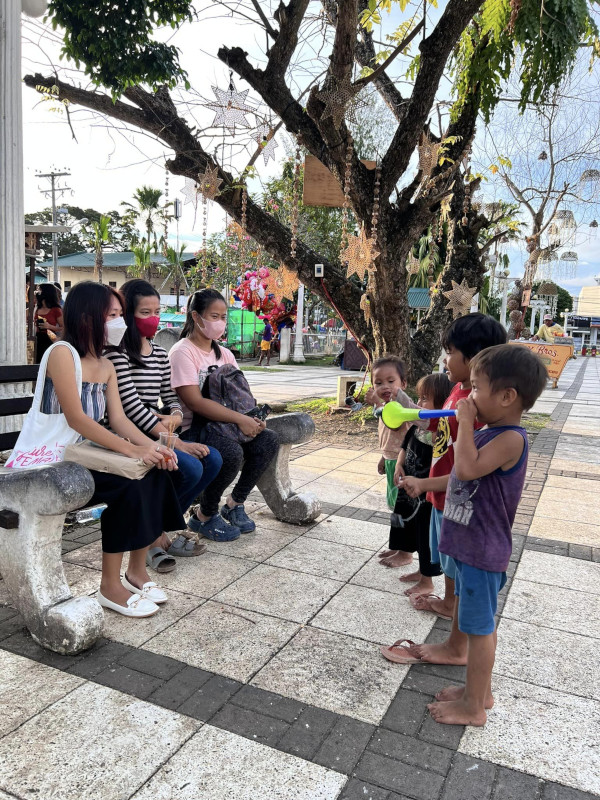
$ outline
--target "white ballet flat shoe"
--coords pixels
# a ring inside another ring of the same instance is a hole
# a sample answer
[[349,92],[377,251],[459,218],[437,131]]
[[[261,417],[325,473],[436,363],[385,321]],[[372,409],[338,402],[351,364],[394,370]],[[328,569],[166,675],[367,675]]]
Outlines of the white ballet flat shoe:
[[168,598],[165,592],[159,588],[155,582],[149,581],[143,584],[141,589],[129,582],[126,573],[122,580],[122,585],[133,593],[136,593],[156,604],[161,604],[166,602]]
[[101,606],[112,610],[125,616],[141,618],[151,616],[159,611],[159,606],[150,600],[141,596],[138,592],[134,593],[127,601],[127,605],[123,606],[115,603],[102,595],[98,590],[96,597]]

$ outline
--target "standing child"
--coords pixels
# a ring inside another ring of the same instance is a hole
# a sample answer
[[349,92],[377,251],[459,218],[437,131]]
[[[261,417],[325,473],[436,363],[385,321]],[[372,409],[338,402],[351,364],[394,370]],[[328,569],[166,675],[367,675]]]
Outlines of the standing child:
[[[422,479],[410,477],[403,478],[400,484],[410,496],[418,496],[425,491],[432,508],[430,526],[430,543],[432,563],[440,562],[445,578],[445,595],[443,599],[418,595],[410,598],[413,606],[419,610],[431,611],[444,618],[454,619],[448,640],[439,644],[403,644],[401,640],[390,647],[382,649],[383,656],[397,663],[407,664],[421,662],[447,664],[466,664],[467,652],[467,637],[459,631],[456,619],[454,589],[455,567],[452,558],[438,551],[439,536],[448,482],[454,461],[453,447],[458,431],[458,423],[454,417],[439,418],[434,443],[432,464],[429,478]],[[472,313],[454,320],[444,331],[441,344],[447,353],[444,361],[449,379],[456,383],[443,408],[455,409],[459,400],[464,399],[470,395],[470,361],[479,352],[486,348],[506,343],[506,332],[500,323],[491,317],[480,313]]]
[[[400,577],[400,581],[416,583],[404,592],[407,596],[416,595],[430,595],[434,588],[432,578],[441,574],[439,563],[432,564],[429,540],[429,533],[431,506],[424,493],[416,497],[409,496],[404,490],[400,488],[395,505],[390,536],[398,545],[401,551],[408,552],[418,551],[420,569]],[[433,436],[431,432],[413,424],[409,429],[399,454],[395,473],[403,477],[428,478],[431,463],[433,447]],[[453,387],[445,373],[436,373],[421,378],[417,384],[418,407],[430,409],[442,408]]]
[[[374,361],[372,369],[372,387],[367,394],[366,402],[378,407],[403,395],[406,387],[406,371],[404,363],[397,355],[387,355]],[[398,454],[410,425],[406,423],[396,430],[388,429],[380,417],[378,427],[379,447],[382,455],[377,466],[380,475],[387,475],[387,503],[392,511],[395,506],[398,490],[394,482],[394,473]],[[398,543],[399,528],[392,523],[390,530],[389,549],[380,552],[380,564],[389,567],[398,567],[411,564],[413,558],[412,551],[408,552],[401,549]]]
[[[531,408],[545,387],[547,379],[546,369],[538,357],[525,347],[505,345],[484,350],[471,361],[471,394],[457,404],[458,435],[455,444],[455,461],[448,486],[439,546],[440,552],[453,558],[456,568],[456,587],[458,627],[468,638],[466,686],[445,688],[428,707],[433,718],[440,723],[482,726],[487,721],[486,708],[492,708],[491,678],[496,646],[495,616],[497,608],[497,596],[506,582],[506,571],[512,550],[511,529],[524,484],[528,450],[527,432],[521,425],[522,413]],[[475,419],[486,426],[481,430],[473,431]]]

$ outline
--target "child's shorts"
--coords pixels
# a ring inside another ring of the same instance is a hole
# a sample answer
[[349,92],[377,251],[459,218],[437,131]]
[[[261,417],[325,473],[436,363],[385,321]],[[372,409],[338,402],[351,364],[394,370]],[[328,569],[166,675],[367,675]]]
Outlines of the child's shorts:
[[460,631],[466,634],[481,635],[487,635],[493,633],[495,629],[495,618],[498,594],[506,583],[506,572],[490,572],[466,564],[455,559],[456,574],[455,579],[455,595],[459,597],[458,606],[458,626]]
[[394,483],[394,476],[397,460],[384,459],[386,479],[387,479],[386,496],[388,506],[393,512],[398,495],[398,488]]
[[271,342],[269,341],[261,340],[261,350],[267,352],[270,350],[271,346]]
[[455,579],[456,569],[455,563],[453,558],[443,553],[438,550],[443,516],[443,512],[433,507],[431,512],[429,533],[431,557],[431,563],[440,563],[444,575],[453,580]]

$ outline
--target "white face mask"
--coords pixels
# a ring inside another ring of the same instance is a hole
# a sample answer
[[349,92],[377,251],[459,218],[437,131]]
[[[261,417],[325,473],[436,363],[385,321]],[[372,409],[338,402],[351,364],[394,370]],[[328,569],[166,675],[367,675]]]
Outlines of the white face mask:
[[127,329],[127,326],[123,317],[118,317],[110,320],[105,323],[105,341],[107,346],[113,346],[118,347],[121,343],[123,337]]

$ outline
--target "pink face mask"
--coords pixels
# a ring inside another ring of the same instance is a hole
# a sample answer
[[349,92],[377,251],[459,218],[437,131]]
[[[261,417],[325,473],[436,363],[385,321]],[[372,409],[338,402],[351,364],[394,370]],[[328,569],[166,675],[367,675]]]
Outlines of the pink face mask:
[[220,320],[212,321],[201,318],[202,326],[198,321],[196,323],[201,333],[208,338],[212,340],[218,340],[223,336],[226,326],[226,321]]

